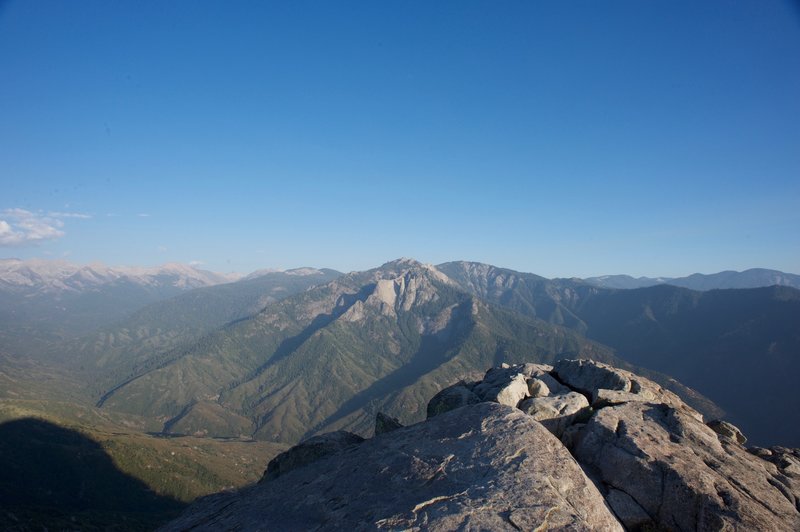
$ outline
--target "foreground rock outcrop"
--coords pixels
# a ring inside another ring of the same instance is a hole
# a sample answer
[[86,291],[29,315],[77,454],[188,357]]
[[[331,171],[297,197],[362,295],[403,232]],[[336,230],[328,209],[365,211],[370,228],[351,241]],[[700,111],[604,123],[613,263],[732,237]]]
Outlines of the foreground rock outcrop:
[[532,529],[546,522],[553,528],[622,530],[602,496],[564,446],[540,424],[517,409],[494,403],[484,403],[443,414],[430,421],[396,430],[358,444],[240,492],[213,496],[202,500],[165,529],[248,530],[375,529],[405,529],[454,530],[464,527],[471,529]]
[[237,492],[218,494],[198,501],[164,530],[222,530],[374,529],[441,530],[470,529],[513,530],[800,530],[800,449],[744,447],[745,437],[731,424],[717,421],[706,424],[700,415],[667,390],[640,376],[599,363],[583,360],[562,360],[551,366],[532,364],[492,368],[480,383],[461,382],[437,394],[428,404],[428,420],[405,428],[379,417],[378,424],[392,428],[367,441],[343,432],[310,439],[273,460],[259,484]]

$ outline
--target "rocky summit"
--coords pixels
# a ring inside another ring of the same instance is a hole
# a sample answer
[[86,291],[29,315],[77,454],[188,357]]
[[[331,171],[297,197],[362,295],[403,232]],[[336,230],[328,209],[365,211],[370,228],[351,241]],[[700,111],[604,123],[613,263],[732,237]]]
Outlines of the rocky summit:
[[707,420],[672,393],[644,377],[597,362],[585,360],[559,360],[552,366],[540,364],[507,365],[489,370],[480,382],[460,382],[439,392],[428,404],[426,421],[405,427],[385,415],[378,418],[376,436],[366,440],[342,431],[310,438],[275,458],[257,485],[200,499],[163,530],[371,530],[739,530],[800,531],[800,449],[746,447],[746,437],[734,426],[722,420]]

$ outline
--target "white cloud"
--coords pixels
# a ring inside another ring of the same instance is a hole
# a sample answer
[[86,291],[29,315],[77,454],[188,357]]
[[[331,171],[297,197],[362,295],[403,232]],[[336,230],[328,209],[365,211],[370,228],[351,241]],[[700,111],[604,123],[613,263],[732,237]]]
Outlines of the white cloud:
[[188,264],[193,267],[204,265],[206,263],[203,261],[197,260],[193,260],[188,263]]
[[136,215],[139,217],[146,218],[152,216],[148,213],[140,213]]
[[65,233],[62,229],[64,225],[63,219],[68,218],[86,219],[92,217],[88,214],[65,212],[33,212],[19,208],[13,208],[0,211],[0,246],[18,246],[32,244],[63,237]]
[[89,219],[93,217],[88,214],[83,213],[71,212],[49,212],[48,216],[56,218],[66,218],[85,219]]
[[168,248],[167,247],[163,245],[159,245],[157,248],[158,251],[161,252],[167,252],[168,250]]

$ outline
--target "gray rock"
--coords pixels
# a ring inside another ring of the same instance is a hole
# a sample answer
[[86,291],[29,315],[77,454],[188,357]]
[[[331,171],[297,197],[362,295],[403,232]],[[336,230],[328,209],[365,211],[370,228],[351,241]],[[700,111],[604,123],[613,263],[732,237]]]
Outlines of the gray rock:
[[481,403],[438,415],[428,421],[396,430],[388,437],[371,439],[347,451],[290,472],[274,480],[234,492],[207,497],[189,507],[178,519],[165,526],[163,530],[368,530],[372,529],[413,530],[532,530],[536,529],[590,531],[619,531],[623,529],[592,482],[558,440],[532,418],[515,409],[492,403]]
[[529,398],[522,401],[519,406],[522,411],[530,415],[536,420],[542,423],[551,433],[560,438],[566,428],[576,421],[582,415],[588,413],[589,403],[585,396],[576,392],[572,392],[565,394],[546,397]]
[[653,393],[651,390],[643,389],[636,393],[615,390],[601,389],[593,391],[592,398],[592,406],[595,408],[604,408],[602,407],[617,405],[632,401],[637,402],[656,402],[669,404],[664,397],[660,397],[659,394]]
[[[761,457],[768,462],[775,466],[774,470],[771,469],[775,481],[772,485],[781,490],[788,500],[793,501],[800,512],[800,449],[792,449],[776,446],[769,449],[761,449],[762,453],[754,453]],[[747,450],[752,453],[752,448]]]
[[602,401],[603,396],[607,399],[614,396],[613,401],[609,399],[609,403],[620,404],[627,401],[654,402],[668,405],[674,408],[682,410],[703,423],[703,416],[684,402],[679,396],[654,382],[624,370],[617,370],[623,375],[628,377],[631,381],[631,391],[629,395],[624,392],[605,390],[599,390],[594,394],[594,398]]
[[566,384],[578,391],[587,394],[591,399],[591,406],[596,409],[632,402],[659,403],[668,405],[680,409],[702,421],[702,415],[687,405],[674,393],[647,379],[630,372],[612,367],[606,364],[588,360],[562,360],[557,362],[554,371]]
[[354,445],[361,438],[347,433],[324,435],[305,442],[272,460],[261,483],[238,492],[210,496],[195,504],[165,529],[336,530],[340,529],[477,530],[622,530],[621,523],[630,530],[800,530],[800,450],[780,447],[745,449],[742,433],[726,422],[703,423],[702,416],[672,393],[632,373],[592,361],[559,361],[552,372],[533,364],[498,367],[488,371],[482,382],[469,384],[462,382],[439,392],[428,405],[428,421],[407,427],[380,413],[376,419],[376,434],[392,430],[390,434]]
[[431,418],[435,416],[463,406],[480,403],[481,399],[463,382],[444,389],[439,392],[428,402],[427,409],[427,418]]
[[640,530],[647,526],[654,528],[652,519],[633,498],[623,491],[609,488],[609,492],[606,496],[606,500],[614,513],[617,517],[628,530]]
[[560,381],[575,390],[591,396],[598,389],[618,390],[625,392],[631,392],[631,381],[622,371],[605,364],[589,360],[568,360],[564,359],[556,362],[553,371]]
[[538,378],[530,378],[526,380],[528,387],[528,395],[533,398],[540,397],[545,397],[550,395],[550,389],[545,382]]
[[568,393],[572,391],[571,389],[558,382],[553,376],[548,373],[543,373],[535,377],[531,377],[527,379],[530,397],[542,397],[550,395],[556,395]]
[[800,449],[792,449],[776,446],[770,449],[768,461],[772,462],[779,467],[782,473],[790,477],[800,480]]
[[563,444],[569,449],[574,448],[583,434],[583,427],[585,427],[585,423],[575,422],[564,429],[560,439]]
[[510,406],[516,407],[520,401],[526,397],[528,393],[528,387],[525,374],[521,372],[521,366],[514,366],[506,368],[493,368],[487,371],[483,381],[478,384],[473,388],[473,392],[483,401],[491,401]]
[[397,418],[391,417],[379,411],[376,416],[376,420],[374,434],[377,435],[389,432],[404,427]]
[[364,441],[362,437],[346,431],[337,431],[312,437],[280,454],[270,461],[260,481],[261,482],[269,481],[298,468],[303,467],[320,459],[340,452]]
[[724,420],[712,420],[707,423],[708,426],[721,437],[724,437],[743,445],[748,440],[746,438],[738,427]]
[[775,465],[749,453],[740,444],[716,437],[716,433],[684,409],[658,404],[630,402],[621,405],[604,408],[596,412],[574,441],[573,453],[582,465],[592,471],[603,484],[628,494],[647,513],[657,526],[672,530],[800,530],[800,516],[797,505],[797,493],[789,482],[782,482],[782,474]]
[[545,364],[526,363],[517,366],[521,372],[527,377],[537,377],[541,375],[547,375],[553,370],[553,366]]

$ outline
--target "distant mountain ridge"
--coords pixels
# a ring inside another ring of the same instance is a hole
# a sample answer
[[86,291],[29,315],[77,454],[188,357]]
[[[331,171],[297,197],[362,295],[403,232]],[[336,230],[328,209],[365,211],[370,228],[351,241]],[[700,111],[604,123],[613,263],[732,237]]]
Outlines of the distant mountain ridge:
[[[186,291],[166,300],[138,287],[116,292],[65,293],[60,298],[23,298],[0,293],[0,353],[10,357],[27,354],[41,364],[56,363],[91,392],[91,401],[105,408],[145,416],[168,434],[248,435],[290,443],[317,431],[338,428],[368,431],[371,417],[379,407],[396,416],[419,411],[423,395],[434,393],[446,381],[467,377],[479,368],[533,356],[544,362],[567,356],[583,356],[620,364],[635,364],[639,371],[670,387],[666,374],[697,388],[707,399],[692,391],[677,391],[697,409],[722,407],[746,418],[736,420],[757,441],[794,444],[800,440],[798,424],[780,422],[794,415],[791,379],[800,369],[800,291],[789,287],[696,291],[666,284],[629,290],[599,288],[581,279],[552,279],[480,263],[454,262],[433,266],[402,258],[375,269],[347,274],[310,268],[278,272],[259,271],[257,277]],[[741,394],[753,379],[781,383],[772,394]],[[310,411],[297,411],[302,399],[323,383],[324,392]],[[122,316],[122,303],[139,306]],[[643,368],[663,372],[659,378]],[[47,329],[57,322],[63,329]]]
[[[794,380],[800,372],[800,290],[786,286],[701,291],[665,284],[633,289],[610,289],[593,286],[580,279],[547,279],[531,274],[470,262],[452,262],[438,266],[464,288],[489,302],[566,326],[605,346],[613,348],[619,357],[632,364],[667,374],[702,393],[732,415],[734,421],[744,427],[755,441],[800,445],[800,430],[797,423],[784,420],[797,420],[798,403],[794,389]],[[762,393],[742,393],[755,382],[769,383],[769,391]]]
[[306,268],[302,274],[278,271],[264,272],[253,278],[247,277],[239,281],[195,289],[148,305],[126,318],[66,344],[60,349],[64,363],[76,367],[113,369],[115,375],[129,375],[144,358],[150,358],[191,342],[228,324],[254,315],[270,304],[341,276],[341,272],[327,269],[319,270]]
[[[317,275],[326,269],[303,267],[286,270],[268,268],[256,270],[248,274],[214,272],[197,268],[191,265],[174,262],[152,267],[128,266],[108,266],[99,262],[83,265],[61,260],[29,259],[0,259],[0,291],[32,290],[38,292],[78,292],[105,284],[126,282],[150,287],[169,286],[182,290],[225,283],[240,280],[248,280],[272,273],[285,273],[289,275]],[[582,281],[595,287],[618,289],[633,289],[665,284],[697,290],[755,288],[777,285],[800,289],[800,275],[762,268],[753,268],[741,272],[729,270],[711,274],[696,273],[685,277],[634,277],[623,274],[597,276],[581,279],[554,278],[550,279],[530,273],[525,275],[532,281]],[[467,261],[455,261],[437,266],[439,270],[458,263],[481,264]],[[499,270],[514,271],[492,266]]]
[[[55,343],[72,340],[129,317],[149,305],[193,292],[198,289],[221,288],[211,299],[199,295],[195,307],[199,313],[191,316],[200,321],[195,328],[202,329],[210,322],[215,326],[257,311],[267,303],[282,298],[281,290],[286,289],[287,293],[329,280],[342,274],[331,269],[299,268],[288,270],[258,270],[246,276],[239,274],[223,274],[200,269],[187,264],[169,263],[154,267],[110,267],[100,263],[82,265],[60,260],[40,260],[0,259],[0,351],[23,355],[40,355]],[[223,310],[219,316],[212,315],[226,305],[241,304],[241,308]],[[206,311],[198,307],[201,302],[212,306]],[[236,288],[223,288],[233,283]]]
[[240,274],[223,274],[200,269],[182,263],[169,263],[154,267],[113,267],[100,263],[82,265],[61,260],[39,260],[0,259],[0,290],[12,291],[59,292],[78,292],[113,283],[127,283],[150,287],[173,287],[179,289],[188,289],[234,281],[240,278]]
[[[482,366],[525,359],[552,361],[565,356],[580,356],[623,364],[609,348],[588,340],[576,331],[489,303],[469,293],[438,268],[402,258],[364,272],[354,272],[269,305],[256,315],[234,322],[200,339],[193,345],[159,354],[144,350],[133,372],[126,376],[109,374],[94,381],[104,384],[98,406],[163,420],[165,433],[187,434],[206,433],[221,436],[253,435],[260,439],[289,442],[330,429],[345,428],[369,434],[377,408],[408,422],[423,418],[425,399],[451,380],[476,377]],[[697,393],[682,387],[681,392],[715,408]]]
[[685,277],[675,278],[660,277],[656,278],[644,277],[635,278],[628,275],[610,275],[586,278],[584,281],[594,286],[617,289],[633,289],[665,284],[703,291],[715,289],[734,289],[757,288],[778,285],[800,289],[800,275],[792,274],[770,269],[754,268],[740,272],[728,270],[712,274],[704,274],[696,273]]

